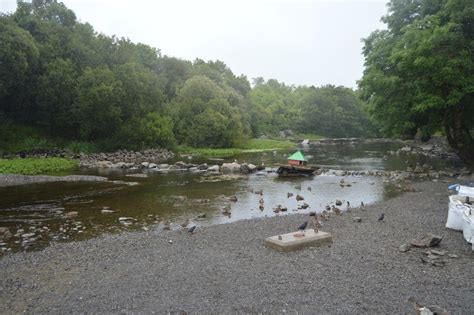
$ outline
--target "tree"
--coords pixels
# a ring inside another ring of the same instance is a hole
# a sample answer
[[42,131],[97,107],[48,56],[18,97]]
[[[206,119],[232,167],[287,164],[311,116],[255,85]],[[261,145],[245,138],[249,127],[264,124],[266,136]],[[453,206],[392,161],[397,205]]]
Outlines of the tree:
[[440,1],[416,0],[392,0],[389,4],[389,14],[382,20],[387,24],[388,30],[374,32],[366,39],[363,52],[365,57],[365,69],[363,77],[359,83],[362,97],[368,101],[372,118],[382,126],[382,131],[388,136],[413,135],[419,130],[424,136],[431,136],[434,132],[444,129],[451,146],[467,164],[474,165],[474,142],[473,138],[474,112],[474,4],[471,0],[444,0]]
[[8,17],[0,16],[0,110],[19,120],[23,120],[28,112],[30,104],[29,99],[31,90],[27,87],[33,79],[32,75],[38,62],[39,54],[37,45],[33,37],[26,31],[15,25]]
[[193,146],[204,147],[230,147],[242,139],[243,135],[243,129],[238,109],[231,106],[224,90],[208,77],[199,75],[189,79],[179,91],[177,99],[173,104],[173,109],[175,125],[175,133],[179,141]]
[[73,117],[71,117],[73,123],[78,130],[82,139],[92,141],[107,137],[114,134],[119,128],[121,122],[123,121],[122,116],[122,110],[120,106],[120,101],[124,95],[121,82],[116,79],[112,71],[106,67],[102,67],[86,69],[82,75],[78,78],[78,95],[72,109]]

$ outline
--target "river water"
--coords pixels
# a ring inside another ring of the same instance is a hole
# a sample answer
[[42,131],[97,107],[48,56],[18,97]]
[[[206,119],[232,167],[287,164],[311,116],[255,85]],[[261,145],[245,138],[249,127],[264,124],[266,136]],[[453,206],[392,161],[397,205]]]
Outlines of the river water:
[[[384,183],[380,177],[344,176],[344,186],[339,185],[343,177],[322,175],[311,178],[278,178],[274,172],[219,178],[210,178],[188,172],[145,173],[146,177],[129,177],[131,171],[83,170],[78,169],[71,173],[101,175],[120,182],[55,183],[39,184],[11,187],[0,187],[0,227],[7,227],[14,236],[6,241],[0,241],[0,255],[5,252],[40,249],[53,242],[82,240],[104,233],[119,233],[124,230],[148,230],[154,228],[162,229],[169,220],[171,229],[179,229],[181,224],[187,220],[199,226],[232,222],[236,220],[278,215],[287,215],[312,211],[320,212],[328,205],[333,205],[337,199],[343,201],[342,210],[347,206],[347,201],[352,206],[359,206],[361,202],[371,203],[394,196],[397,192],[390,183]],[[425,163],[441,167],[444,163],[419,156],[394,156],[387,154],[401,146],[393,143],[375,143],[343,146],[310,146],[304,150],[311,163],[325,168],[355,170],[404,170],[408,164]],[[271,167],[278,163],[284,163],[292,150],[257,153],[250,153],[232,157],[226,161],[238,160]],[[224,161],[189,159],[185,156],[186,161],[196,163],[220,164]],[[276,213],[272,210],[279,205],[288,208],[286,212]],[[72,211],[78,212],[77,218],[65,218],[65,214]],[[222,209],[230,207],[231,215],[224,215]],[[298,202],[295,197],[298,193],[305,199]],[[119,217],[131,217],[128,221],[119,221]],[[305,209],[300,209],[304,202],[310,206]],[[238,198],[236,202],[228,200],[234,196]],[[258,206],[263,198],[263,210]],[[113,213],[102,213],[104,209]],[[261,189],[262,195],[255,193]],[[293,193],[292,197],[288,198],[288,193]],[[205,218],[197,218],[199,214]]]

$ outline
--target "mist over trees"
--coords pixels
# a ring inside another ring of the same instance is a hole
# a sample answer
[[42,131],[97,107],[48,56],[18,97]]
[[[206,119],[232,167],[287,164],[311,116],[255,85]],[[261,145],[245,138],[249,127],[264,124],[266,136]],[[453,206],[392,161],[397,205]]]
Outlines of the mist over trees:
[[368,119],[363,110],[364,105],[353,90],[344,87],[326,86],[320,87],[288,86],[275,80],[255,79],[252,86],[245,75],[236,76],[222,61],[185,60],[161,55],[160,50],[140,43],[136,44],[126,39],[96,33],[90,24],[79,22],[74,13],[63,4],[53,0],[33,0],[32,3],[19,2],[17,10],[12,14],[0,16],[0,118],[4,138],[17,126],[26,126],[51,139],[92,143],[105,151],[119,148],[170,147],[180,144],[198,147],[236,147],[247,138],[276,133],[285,129],[331,137],[366,136],[372,133]]

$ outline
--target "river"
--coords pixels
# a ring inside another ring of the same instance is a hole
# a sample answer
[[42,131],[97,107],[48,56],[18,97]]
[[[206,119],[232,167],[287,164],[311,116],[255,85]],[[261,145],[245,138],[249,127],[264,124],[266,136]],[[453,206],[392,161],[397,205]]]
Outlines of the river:
[[[397,192],[393,185],[379,177],[361,176],[318,176],[311,178],[300,178],[280,179],[272,172],[221,178],[210,178],[188,172],[170,172],[166,173],[150,172],[144,173],[147,177],[129,177],[133,171],[76,169],[71,174],[86,174],[101,175],[120,182],[53,183],[28,185],[12,187],[0,187],[0,227],[7,227],[14,236],[0,243],[0,252],[42,249],[53,242],[77,241],[97,236],[102,233],[119,233],[124,230],[146,230],[163,228],[168,221],[171,229],[180,229],[183,222],[189,220],[190,225],[202,226],[232,222],[236,220],[313,211],[320,212],[328,205],[332,205],[338,200],[344,203],[339,208],[359,206],[361,202],[372,203],[394,196]],[[430,160],[422,156],[400,156],[387,154],[401,146],[395,143],[374,143],[340,146],[310,146],[303,149],[312,164],[331,169],[360,170],[404,170],[408,164],[427,163],[439,168],[444,165],[442,161]],[[192,159],[185,157],[186,161],[196,163],[220,164],[225,161],[238,160],[271,167],[277,163],[284,163],[291,150],[242,154],[223,160]],[[272,210],[279,205],[288,208],[286,212],[276,213]],[[67,212],[78,212],[77,216],[69,219],[65,218]],[[230,206],[231,215],[223,215],[222,209]],[[295,198],[298,193],[305,199],[298,202]],[[129,217],[133,219],[119,221],[120,217]],[[236,202],[228,200],[234,196],[238,198]],[[305,209],[300,209],[304,203],[310,206]],[[262,189],[262,195],[254,193]],[[260,210],[261,198],[264,208]],[[339,184],[344,178],[344,185]],[[288,193],[294,194],[289,199]]]

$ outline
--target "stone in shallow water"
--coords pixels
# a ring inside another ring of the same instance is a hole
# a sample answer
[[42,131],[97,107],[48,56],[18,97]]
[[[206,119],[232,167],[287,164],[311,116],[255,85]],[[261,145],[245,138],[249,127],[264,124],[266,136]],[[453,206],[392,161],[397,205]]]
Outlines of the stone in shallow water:
[[304,233],[300,232],[296,232],[279,235],[270,237],[265,240],[265,245],[268,247],[278,251],[285,252],[301,249],[307,247],[317,247],[321,246],[326,245],[332,242],[332,235],[326,232],[319,231],[315,233],[314,229],[307,229]]

